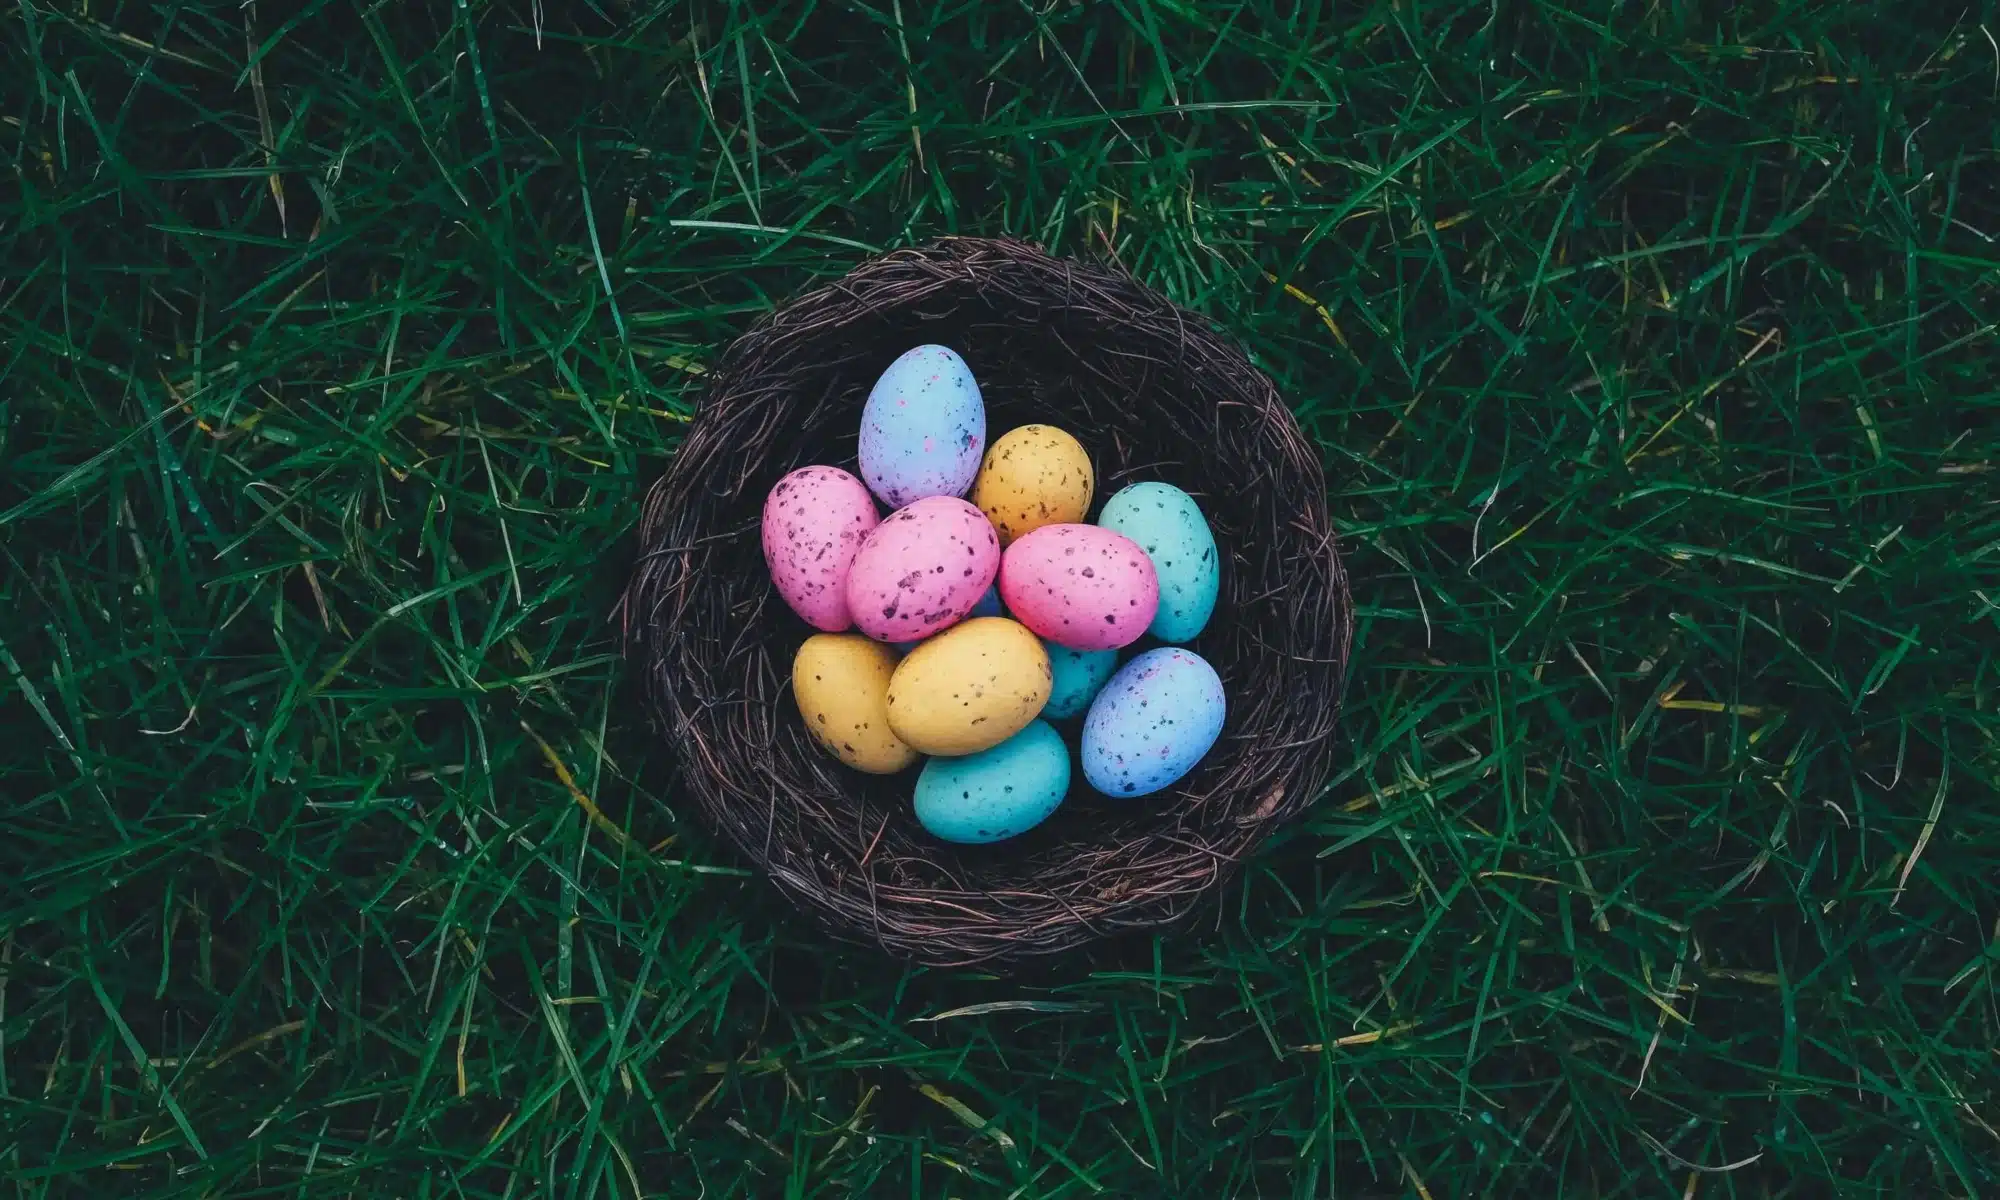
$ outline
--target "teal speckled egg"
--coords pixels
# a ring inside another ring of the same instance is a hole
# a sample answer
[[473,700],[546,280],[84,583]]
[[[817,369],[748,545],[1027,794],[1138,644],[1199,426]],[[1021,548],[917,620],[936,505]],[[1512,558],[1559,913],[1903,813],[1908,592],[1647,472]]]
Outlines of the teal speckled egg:
[[1059,734],[1047,722],[1036,719],[1012,737],[984,751],[960,757],[935,757],[926,762],[915,787],[914,812],[926,830],[945,841],[963,844],[984,844],[1015,836],[1041,823],[1060,805],[1069,787],[1072,769],[1069,751]]
[[1096,523],[1126,536],[1146,550],[1158,578],[1159,604],[1147,631],[1160,641],[1172,644],[1189,642],[1205,628],[1217,604],[1220,580],[1220,558],[1211,529],[1192,496],[1175,486],[1158,482],[1142,482],[1125,487],[1106,501]]
[[1065,719],[1084,715],[1095,697],[1117,669],[1118,650],[1079,651],[1067,648],[1045,638],[1043,644],[1049,655],[1053,677],[1049,699],[1041,714],[1047,719]]

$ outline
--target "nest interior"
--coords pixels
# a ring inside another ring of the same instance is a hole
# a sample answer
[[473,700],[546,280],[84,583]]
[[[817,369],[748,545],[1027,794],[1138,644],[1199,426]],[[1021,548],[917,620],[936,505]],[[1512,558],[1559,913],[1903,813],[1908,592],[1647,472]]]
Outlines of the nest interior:
[[[1262,372],[1204,321],[1115,270],[1049,256],[1024,242],[955,238],[885,255],[777,310],[736,341],[722,359],[682,447],[645,502],[637,565],[622,612],[651,715],[678,758],[684,799],[799,905],[834,931],[923,962],[966,963],[1057,952],[1113,933],[1168,926],[1224,881],[1259,841],[1302,810],[1320,788],[1330,761],[1352,616],[1327,510],[1320,458]],[[902,351],[927,341],[951,346],[969,362],[987,403],[989,438],[1030,421],[1059,425],[1088,448],[1099,476],[1096,504],[1127,483],[1159,479],[1191,492],[1210,521],[1223,561],[1221,597],[1209,627],[1190,645],[1221,673],[1230,709],[1220,742],[1176,788],[1134,800],[1107,800],[1076,779],[1062,809],[1035,831],[990,847],[953,847],[926,835],[910,811],[915,772],[872,778],[842,767],[811,740],[790,693],[791,658],[811,631],[778,597],[761,556],[760,517],[766,493],[785,472],[810,463],[854,468],[860,410],[876,377]]]

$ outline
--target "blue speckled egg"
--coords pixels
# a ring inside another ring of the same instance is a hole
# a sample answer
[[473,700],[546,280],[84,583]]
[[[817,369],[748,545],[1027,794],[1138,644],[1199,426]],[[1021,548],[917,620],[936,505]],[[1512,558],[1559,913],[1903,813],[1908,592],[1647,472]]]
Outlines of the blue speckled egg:
[[[999,617],[1007,615],[1000,601],[997,584],[989,586],[968,614],[966,619],[981,617]],[[892,643],[894,649],[899,653],[906,653],[920,643],[922,639]]]
[[944,841],[965,844],[986,844],[1020,834],[1044,821],[1061,804],[1071,781],[1070,755],[1059,734],[1045,721],[1035,720],[1010,738],[986,750],[960,757],[934,757],[927,761],[917,780],[914,797],[915,815],[926,830]]
[[996,583],[990,586],[975,604],[967,619],[977,617],[997,617],[1006,615],[1000,599]]
[[1193,497],[1179,488],[1161,482],[1142,482],[1125,487],[1106,501],[1096,523],[1121,533],[1144,548],[1153,562],[1159,586],[1159,604],[1147,632],[1164,643],[1185,643],[1200,633],[1213,614],[1219,593],[1220,573],[1219,556],[1213,534]]
[[1079,651],[1067,648],[1047,639],[1042,639],[1050,660],[1053,676],[1049,700],[1043,710],[1043,716],[1052,719],[1066,719],[1082,715],[1116,670],[1118,654],[1116,650]]
[[1082,762],[1087,781],[1098,791],[1112,797],[1136,797],[1171,786],[1192,770],[1218,739],[1225,719],[1225,697],[1220,677],[1202,657],[1180,647],[1163,647],[1136,656],[1114,675],[1091,706],[1082,731]]
[[936,496],[964,497],[977,475],[986,447],[986,417],[982,396],[969,367],[955,351],[940,345],[925,344],[903,353],[883,372],[868,396],[862,415],[859,439],[859,471],[872,492],[894,510],[916,500]]

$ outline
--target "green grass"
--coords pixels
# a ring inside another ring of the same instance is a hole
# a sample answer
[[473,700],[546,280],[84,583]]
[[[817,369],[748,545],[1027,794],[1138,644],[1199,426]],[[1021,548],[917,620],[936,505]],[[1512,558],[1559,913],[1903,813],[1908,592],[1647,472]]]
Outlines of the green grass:
[[[0,1187],[15,1197],[1245,1196],[1989,1196],[2000,1192],[2000,673],[2000,145],[2000,23],[1986,6],[1769,0],[1518,0],[680,3],[19,1],[0,17],[0,558]],[[882,249],[946,231],[1017,234],[1123,266],[1240,335],[1322,444],[1361,617],[1340,764],[1322,803],[1193,929],[1123,957],[1074,960],[1022,976],[911,970],[823,942],[686,815],[619,663],[611,618],[642,490],[667,462],[720,348],[775,302]]]

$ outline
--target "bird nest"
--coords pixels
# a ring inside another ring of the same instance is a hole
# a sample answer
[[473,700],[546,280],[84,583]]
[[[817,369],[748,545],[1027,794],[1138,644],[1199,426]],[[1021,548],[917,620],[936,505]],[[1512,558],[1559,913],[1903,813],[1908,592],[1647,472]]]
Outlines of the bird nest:
[[[1050,255],[1019,241],[953,237],[880,256],[775,310],[725,353],[682,445],[643,505],[638,562],[621,610],[650,716],[678,758],[685,801],[804,911],[835,932],[925,963],[958,964],[1052,954],[1115,934],[1170,926],[1219,889],[1262,841],[1306,809],[1328,774],[1353,617],[1326,503],[1320,456],[1264,373],[1211,324],[1116,270]],[[952,346],[974,369],[994,433],[1035,421],[1071,430],[1094,457],[1101,499],[1132,481],[1164,480],[1194,495],[1208,518],[1222,557],[1221,595],[1213,618],[1192,645],[1222,676],[1229,712],[1221,738],[1197,768],[1172,788],[1137,801],[1109,801],[1078,780],[1062,808],[1034,831],[992,846],[948,846],[924,832],[911,811],[914,774],[869,777],[838,764],[808,734],[789,687],[792,657],[811,631],[776,594],[761,556],[760,513],[769,489],[794,467],[853,464],[861,408],[875,378],[899,353],[922,342]]]

